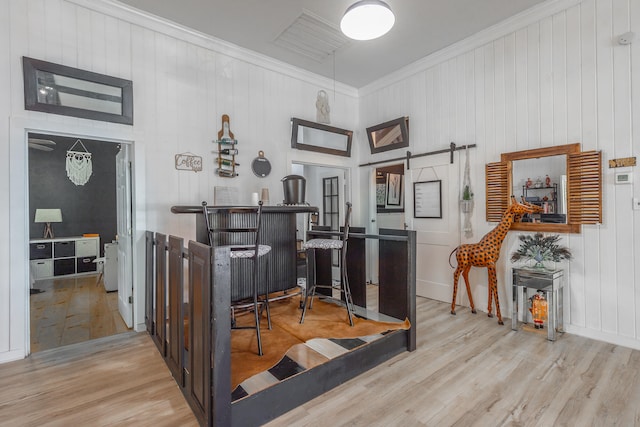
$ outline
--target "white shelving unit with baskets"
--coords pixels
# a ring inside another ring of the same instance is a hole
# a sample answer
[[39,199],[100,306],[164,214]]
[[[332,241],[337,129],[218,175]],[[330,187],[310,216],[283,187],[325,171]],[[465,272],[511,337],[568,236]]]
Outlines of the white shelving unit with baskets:
[[72,276],[88,274],[95,274],[97,270],[97,265],[94,261],[99,254],[99,237],[63,237],[65,238],[41,239],[34,239],[30,240],[30,260],[31,274],[35,280],[52,278],[64,276]]

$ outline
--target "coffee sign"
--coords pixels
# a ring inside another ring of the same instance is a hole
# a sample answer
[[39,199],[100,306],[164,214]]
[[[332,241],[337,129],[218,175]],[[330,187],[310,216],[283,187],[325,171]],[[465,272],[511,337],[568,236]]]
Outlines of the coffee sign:
[[184,170],[197,172],[202,171],[202,157],[195,155],[192,153],[184,153],[180,154],[175,154],[175,169],[180,170]]

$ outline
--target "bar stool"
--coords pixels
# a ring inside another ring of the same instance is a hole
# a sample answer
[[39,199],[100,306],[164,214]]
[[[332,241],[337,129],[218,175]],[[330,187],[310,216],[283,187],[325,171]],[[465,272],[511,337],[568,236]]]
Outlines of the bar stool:
[[[231,260],[247,259],[252,261],[252,286],[250,290],[250,295],[246,295],[246,288],[232,278],[231,285],[231,295],[232,329],[255,329],[258,343],[258,355],[263,355],[260,331],[260,319],[263,307],[266,307],[268,324],[268,328],[271,329],[271,322],[268,301],[268,290],[266,284],[261,284],[259,273],[260,260],[271,251],[271,246],[259,244],[263,204],[260,200],[257,210],[253,207],[233,207],[226,210],[228,217],[225,226],[212,227],[207,208],[206,202],[202,202],[204,216],[209,238],[209,243],[213,248],[216,242],[215,234],[219,235],[217,240],[230,248],[230,256]],[[255,317],[255,326],[236,326],[235,311],[244,308],[253,309]],[[238,226],[234,226],[232,214],[250,214],[255,214],[254,221],[248,220],[244,217],[238,218]],[[250,239],[252,243],[244,243]],[[266,274],[261,277],[266,280]]]
[[[305,300],[300,320],[301,325],[303,323],[306,314],[307,308],[312,309],[313,298],[317,288],[338,289],[344,296],[346,306],[350,325],[353,326],[353,303],[348,280],[346,268],[346,259],[347,245],[349,230],[349,224],[352,206],[351,202],[347,202],[346,206],[345,221],[342,235],[340,239],[323,239],[319,238],[309,240],[302,245],[306,252],[307,268],[307,287],[305,295]],[[311,269],[315,260],[315,250],[333,250],[335,249],[340,251],[340,263],[341,279],[339,287],[335,287],[332,285],[317,285],[315,275],[315,268]]]

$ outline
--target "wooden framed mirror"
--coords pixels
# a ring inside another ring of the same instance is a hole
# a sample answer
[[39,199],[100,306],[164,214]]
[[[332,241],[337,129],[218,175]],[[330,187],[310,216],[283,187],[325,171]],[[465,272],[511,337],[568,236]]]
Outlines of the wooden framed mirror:
[[602,222],[602,164],[600,151],[581,152],[580,143],[563,145],[501,154],[501,162],[486,164],[486,219],[490,222],[498,222],[509,203],[510,196],[514,195],[519,201],[523,196],[530,203],[537,204],[543,208],[543,213],[523,218],[523,222],[514,223],[510,229],[516,230],[563,233],[581,233],[581,224],[596,224]]
[[409,117],[400,117],[400,118],[370,127],[366,129],[370,146],[371,152],[373,154],[409,146]]
[[353,132],[352,131],[326,125],[296,118],[292,118],[292,128],[291,147],[297,149],[350,157]]
[[54,114],[132,125],[133,121],[133,98],[132,81],[26,57],[23,57],[23,68],[25,109]]

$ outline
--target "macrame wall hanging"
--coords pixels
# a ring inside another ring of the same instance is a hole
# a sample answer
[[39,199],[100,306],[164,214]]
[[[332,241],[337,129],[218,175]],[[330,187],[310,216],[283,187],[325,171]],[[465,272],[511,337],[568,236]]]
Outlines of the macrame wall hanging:
[[471,217],[474,205],[473,194],[471,186],[470,177],[469,154],[469,147],[468,144],[465,150],[466,156],[463,183],[463,188],[460,202],[461,210],[464,215],[464,219],[463,230],[465,234],[465,237],[469,238],[473,236],[473,233],[471,221]]
[[330,124],[330,113],[329,98],[325,90],[319,90],[317,94],[316,107],[317,112],[316,121],[319,123]]
[[[79,138],[67,152],[66,161],[66,170],[68,178],[76,185],[83,185],[87,183],[92,174],[92,155],[86,148]],[[79,143],[84,151],[74,151],[74,149]]]

